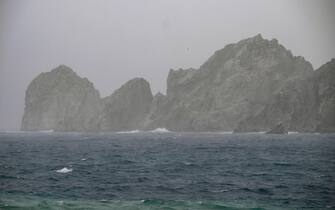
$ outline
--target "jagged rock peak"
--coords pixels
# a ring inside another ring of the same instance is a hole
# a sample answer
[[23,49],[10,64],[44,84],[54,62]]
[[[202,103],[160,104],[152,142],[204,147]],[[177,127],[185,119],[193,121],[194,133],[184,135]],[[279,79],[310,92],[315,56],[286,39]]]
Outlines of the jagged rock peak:
[[274,64],[281,61],[286,60],[291,60],[296,59],[297,61],[301,60],[294,57],[291,51],[287,49],[283,46],[275,39],[270,40],[262,38],[262,35],[258,34],[256,36],[239,41],[239,42],[226,45],[223,49],[217,50],[199,69],[216,69],[223,68],[223,66],[227,61],[231,60],[230,63],[227,63],[225,69],[231,69],[230,65],[233,65],[233,60],[240,60],[243,67],[244,66],[251,66],[256,63],[265,64],[265,65],[270,64],[270,62]]
[[258,34],[253,37],[245,39],[246,40],[250,42],[258,42],[265,41],[265,40],[260,33]]
[[271,41],[267,39],[263,38],[264,37],[260,34],[256,34],[258,35],[241,40],[236,44],[261,44],[273,42],[274,43],[279,42],[275,39],[271,40]]
[[270,40],[263,38],[263,37],[260,33],[250,38],[248,38],[240,41],[243,42],[244,40],[246,41],[255,43],[259,43],[266,42],[274,44],[279,44],[277,39],[274,38]]

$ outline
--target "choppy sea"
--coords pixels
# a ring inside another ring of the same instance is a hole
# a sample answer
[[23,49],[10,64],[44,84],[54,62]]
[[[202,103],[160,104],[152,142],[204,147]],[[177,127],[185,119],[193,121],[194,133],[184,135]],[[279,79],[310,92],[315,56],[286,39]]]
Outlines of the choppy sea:
[[227,210],[266,209],[335,209],[335,134],[302,134],[296,133],[289,135],[206,133],[177,133],[161,132],[100,133],[68,133],[46,132],[33,133],[25,132],[0,132],[0,209],[153,209],[223,209]]

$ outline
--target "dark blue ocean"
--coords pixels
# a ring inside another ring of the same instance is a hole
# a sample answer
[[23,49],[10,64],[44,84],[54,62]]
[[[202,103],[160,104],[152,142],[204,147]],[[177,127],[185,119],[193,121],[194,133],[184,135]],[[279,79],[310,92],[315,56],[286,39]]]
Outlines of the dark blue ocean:
[[155,133],[151,132],[83,134],[79,133],[10,133],[2,132],[0,136],[0,209],[170,209],[286,209],[335,209],[335,134],[300,134],[282,135],[248,134],[198,133]]

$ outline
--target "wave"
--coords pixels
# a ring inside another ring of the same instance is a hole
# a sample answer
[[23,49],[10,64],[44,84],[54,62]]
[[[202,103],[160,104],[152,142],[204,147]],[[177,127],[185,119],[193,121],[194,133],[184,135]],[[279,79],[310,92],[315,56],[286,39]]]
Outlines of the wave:
[[52,129],[48,130],[40,130],[35,132],[44,133],[51,133],[55,131]]
[[274,162],[273,165],[278,166],[293,166],[294,164],[287,162]]
[[0,133],[15,133],[13,134],[20,133],[26,133],[26,131],[22,131],[16,130],[18,131],[14,130],[1,130]]
[[234,134],[234,132],[232,131],[221,131],[223,132],[218,132],[218,134]]
[[22,134],[37,133],[51,133],[55,131],[51,129],[52,130],[43,130],[33,131],[29,131],[13,130],[8,130],[0,131],[0,133],[15,134]]
[[60,200],[47,198],[24,196],[17,196],[15,197],[9,197],[1,199],[0,205],[0,209],[93,209],[136,209],[140,210],[155,209],[172,209],[177,210],[192,209],[215,210],[219,209],[232,210],[241,210],[254,209],[261,210],[266,209],[254,204],[243,204],[226,202],[218,201],[198,201],[176,200],[147,199],[143,200],[110,200],[106,199],[94,200],[82,200],[84,199],[74,200],[64,199]]
[[171,132],[167,129],[165,128],[155,128],[157,129],[147,131],[139,130],[123,131],[116,132],[116,133],[121,134],[126,134],[141,133],[148,133],[146,132],[153,133],[162,133]]
[[256,132],[250,132],[250,134],[266,134],[268,132],[266,131],[260,131]]
[[187,166],[193,166],[194,164],[188,161],[183,161],[182,163]]
[[69,173],[73,171],[73,169],[65,167],[64,168],[57,170],[56,171],[56,172],[61,173]]
[[0,179],[17,179],[18,177],[7,175],[0,175]]
[[148,132],[157,133],[162,133],[171,132],[167,129],[165,128],[157,128]]
[[120,134],[129,133],[138,133],[142,131],[139,130],[133,130],[129,131],[123,131],[115,132]]
[[253,131],[249,132],[237,132],[233,134],[241,134],[243,135],[248,134],[246,135],[253,134],[251,135],[260,134],[265,134],[268,132],[266,131]]
[[18,131],[14,130],[8,130],[0,131],[0,134],[9,135],[26,135],[43,134],[53,134],[55,131],[51,129],[52,130],[46,130],[30,131],[24,131],[16,130]]
[[295,131],[291,131],[287,133],[290,135],[293,134],[299,134],[299,132]]

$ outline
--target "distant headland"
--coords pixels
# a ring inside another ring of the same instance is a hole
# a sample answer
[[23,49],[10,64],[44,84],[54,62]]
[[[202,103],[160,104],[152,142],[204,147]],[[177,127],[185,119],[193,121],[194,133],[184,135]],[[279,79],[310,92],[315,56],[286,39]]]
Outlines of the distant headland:
[[335,132],[335,58],[315,71],[311,64],[302,57],[295,56],[275,39],[271,40],[263,39],[261,34],[226,46],[222,49],[217,51],[198,69],[186,69],[170,70],[167,79],[167,94],[158,93],[153,95],[149,84],[144,78],[135,78],[127,82],[107,97],[101,98],[99,93],[88,79],[79,77],[71,68],[61,65],[49,72],[38,75],[29,85],[26,91],[24,115],[22,121],[21,130],[28,131],[44,130],[90,132],[112,131],[149,130],[160,128],[165,128],[172,131],[218,131],[253,132],[270,130],[279,125],[289,131],[308,132]]

